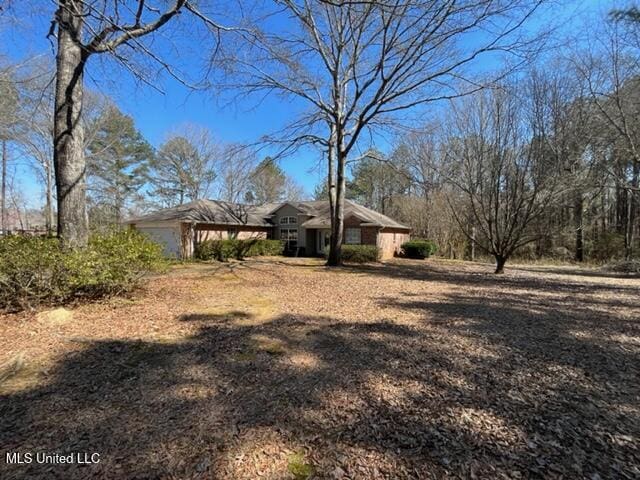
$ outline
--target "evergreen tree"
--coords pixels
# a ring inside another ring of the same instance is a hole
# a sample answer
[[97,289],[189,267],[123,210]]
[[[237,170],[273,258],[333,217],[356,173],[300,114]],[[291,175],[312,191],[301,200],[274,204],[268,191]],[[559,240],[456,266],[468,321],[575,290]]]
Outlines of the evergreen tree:
[[275,160],[270,157],[266,157],[254,170],[250,176],[249,189],[249,193],[254,202],[258,204],[281,201],[285,199],[287,177],[284,171],[276,164]]
[[101,211],[99,223],[121,221],[128,204],[138,196],[141,188],[145,183],[148,166],[153,156],[153,149],[136,128],[132,118],[124,114],[115,106],[111,105],[97,118],[91,128],[96,129],[91,142],[87,145],[88,156],[89,190],[94,211]]
[[399,169],[402,168],[402,158],[395,158],[403,155],[399,150],[393,153],[392,165],[384,161],[384,156],[381,152],[372,151],[352,169],[352,180],[347,182],[346,189],[346,197],[384,214],[390,214],[392,203],[395,197],[406,193],[410,185],[409,177],[401,173]]

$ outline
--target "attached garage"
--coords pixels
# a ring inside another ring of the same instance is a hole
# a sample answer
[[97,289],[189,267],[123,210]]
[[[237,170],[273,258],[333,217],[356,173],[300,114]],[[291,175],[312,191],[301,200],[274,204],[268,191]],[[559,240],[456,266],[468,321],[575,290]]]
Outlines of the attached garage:
[[[285,241],[290,249],[301,255],[321,255],[329,243],[331,223],[329,201],[291,202],[256,205],[245,205],[213,200],[198,200],[180,206],[163,209],[125,222],[164,246],[165,254],[178,258],[188,258],[192,256],[198,243],[208,240],[234,238],[242,239],[257,238],[272,238]],[[383,259],[388,259],[399,253],[401,245],[409,239],[410,229],[388,217],[351,201],[346,200],[344,214],[344,243],[348,245],[377,245]]]
[[180,258],[182,253],[181,225],[178,223],[132,223],[131,225],[157,243],[163,246],[164,250],[164,254],[170,257]]
[[140,217],[130,219],[126,223],[147,235],[154,241],[164,246],[165,255],[183,259],[191,257],[198,242],[210,239],[241,238],[267,238],[273,230],[268,213],[274,208],[275,204],[269,204],[258,206],[249,206],[212,200],[199,200],[175,207],[163,209]]

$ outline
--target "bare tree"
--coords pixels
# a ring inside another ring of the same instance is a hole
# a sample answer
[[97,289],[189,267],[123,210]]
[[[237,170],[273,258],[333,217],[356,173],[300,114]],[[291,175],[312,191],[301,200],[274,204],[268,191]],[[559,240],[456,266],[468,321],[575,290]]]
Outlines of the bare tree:
[[605,22],[594,33],[587,51],[581,52],[573,57],[573,65],[579,79],[583,84],[591,109],[594,140],[593,145],[606,153],[610,160],[599,165],[605,170],[605,175],[614,179],[619,196],[624,197],[618,204],[622,207],[618,214],[619,229],[624,238],[625,255],[628,260],[632,257],[638,220],[640,181],[640,126],[638,119],[640,112],[640,45],[637,41],[637,31],[627,29],[626,25],[618,22]]
[[19,97],[14,69],[8,66],[0,70],[0,167],[1,171],[0,176],[0,196],[0,229],[4,232],[7,227],[7,168],[9,151],[8,147],[8,143],[16,138],[16,127],[19,122]]
[[207,197],[217,176],[216,169],[221,153],[221,147],[208,129],[196,125],[186,124],[173,131],[161,147],[151,164],[150,181],[154,189],[152,194],[164,206],[172,206]]
[[[560,174],[555,156],[550,154],[546,147],[547,141],[540,115],[538,101],[532,90],[520,91],[513,85],[503,85],[499,88],[477,94],[456,105],[447,147],[450,167],[447,174],[451,183],[461,191],[466,200],[466,206],[471,215],[471,221],[457,209],[453,209],[454,216],[467,236],[496,258],[496,273],[503,273],[505,263],[516,250],[537,239],[538,235],[531,227],[535,221],[541,217],[557,193],[557,180]],[[477,228],[480,235],[473,235],[472,228]]]
[[513,0],[445,1],[429,0],[413,1],[397,0],[387,1],[337,2],[313,0],[286,0],[277,4],[294,23],[291,31],[280,33],[266,26],[248,38],[254,46],[254,55],[238,61],[244,68],[240,84],[252,92],[277,92],[304,101],[308,108],[292,122],[282,135],[287,137],[283,151],[305,142],[317,145],[327,151],[328,189],[331,212],[332,233],[328,265],[339,265],[343,233],[346,166],[348,158],[355,155],[368,133],[395,124],[399,116],[421,105],[469,93],[480,86],[465,74],[466,68],[487,53],[513,50],[526,44],[517,32],[542,2]]
[[[55,100],[54,81],[54,67],[48,62],[35,58],[27,62],[19,86],[21,97],[21,104],[17,143],[24,157],[30,160],[36,175],[43,186],[45,203],[44,210],[45,224],[48,234],[53,233],[55,222],[54,214],[55,194],[54,167],[53,161],[54,131],[53,113]],[[86,133],[84,137],[85,155],[90,158],[90,146],[100,128],[99,122],[110,101],[105,95],[86,89],[84,93],[81,122]]]
[[255,152],[245,146],[237,144],[232,144],[226,146],[223,150],[218,166],[217,197],[222,200],[237,204],[245,200],[245,194],[249,190],[251,173],[255,170],[258,160]]
[[[395,201],[402,206],[395,215],[397,219],[412,227],[413,234],[434,241],[438,246],[440,254],[452,258],[464,258],[467,239],[456,220],[455,212],[466,212],[464,196],[450,183],[446,173],[450,159],[446,154],[447,142],[443,119],[442,122],[430,122],[402,137],[401,144],[396,150],[402,152],[404,160],[403,168],[399,169],[394,162],[388,161],[386,166],[394,168],[398,174],[406,176],[410,183],[406,198]],[[475,253],[472,226],[468,229],[471,234],[471,252]],[[472,261],[474,255],[470,255]]]
[[285,179],[284,190],[283,196],[286,200],[291,201],[301,201],[306,200],[306,195],[304,187],[294,180],[294,179],[287,175]]
[[56,34],[57,38],[54,131],[54,162],[56,173],[58,212],[58,233],[66,247],[73,248],[85,246],[88,239],[88,219],[86,205],[84,130],[81,120],[83,104],[84,74],[89,57],[107,53],[125,68],[134,71],[130,60],[119,52],[124,49],[142,54],[159,63],[162,68],[174,75],[170,65],[160,59],[142,40],[161,28],[183,11],[188,11],[204,22],[208,28],[219,29],[218,25],[202,14],[195,4],[187,0],[158,1],[142,0],[128,2],[121,0],[57,0],[57,10],[51,26],[50,35]]

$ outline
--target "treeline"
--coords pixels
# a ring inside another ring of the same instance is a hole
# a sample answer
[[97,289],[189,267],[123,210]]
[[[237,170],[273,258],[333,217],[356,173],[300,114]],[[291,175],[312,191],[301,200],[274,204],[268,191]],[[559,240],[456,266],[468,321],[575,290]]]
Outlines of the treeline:
[[[158,70],[188,88],[194,87],[171,54],[180,50],[158,31],[176,27],[181,46],[199,45],[192,60],[204,61],[199,86],[227,98],[261,100],[274,94],[291,104],[291,114],[284,126],[259,140],[283,156],[312,146],[324,160],[326,187],[323,197],[330,200],[331,240],[327,265],[339,265],[344,231],[344,199],[346,194],[412,225],[417,234],[434,239],[448,255],[474,257],[477,251],[494,255],[498,273],[513,254],[603,260],[619,257],[634,258],[638,249],[638,79],[639,39],[637,7],[611,12],[587,26],[558,28],[554,20],[555,3],[542,0],[452,2],[442,9],[442,2],[252,2],[238,15],[220,11],[214,3],[179,0],[151,8],[144,2],[132,2],[137,8],[120,8],[122,1],[54,1],[47,14],[50,38],[55,38],[55,76],[24,61],[19,68],[9,65],[1,71],[0,141],[34,159],[45,188],[47,225],[51,228],[55,196],[59,236],[65,248],[80,249],[88,245],[89,217],[113,222],[144,207],[150,199],[167,206],[205,196],[254,202],[296,197],[299,190],[270,158],[260,162],[253,151],[215,141],[209,132],[190,127],[173,132],[157,149],[151,148],[126,115],[84,87],[89,59],[119,67],[142,84],[158,88],[158,79],[148,73]],[[403,131],[392,153],[360,155],[389,132]],[[10,2],[15,19],[29,19],[29,2]],[[555,38],[572,28],[577,38]]]
[[[352,167],[346,196],[410,225],[416,235],[432,239],[439,245],[441,254],[454,258],[471,258],[479,254],[495,256],[498,271],[510,256],[598,262],[637,258],[640,254],[640,227],[638,219],[640,203],[640,49],[638,23],[617,17],[592,26],[590,39],[570,54],[549,58],[525,70],[512,73],[501,81],[470,96],[453,100],[427,124],[397,138],[396,145],[390,154],[370,151]],[[321,197],[325,195],[322,185],[315,193]]]
[[[211,131],[198,125],[184,124],[169,131],[160,145],[155,148],[140,132],[132,117],[122,112],[113,100],[103,94],[88,90],[85,94],[82,121],[84,125],[84,148],[87,161],[87,194],[89,222],[94,227],[103,227],[119,223],[126,217],[157,208],[174,206],[202,198],[213,198],[234,202],[262,203],[279,201],[285,198],[301,199],[304,190],[270,158],[260,159],[255,151],[238,144],[230,144],[217,139]],[[55,231],[56,192],[53,159],[53,92],[50,69],[35,61],[20,65],[4,65],[0,71],[0,142],[2,146],[2,221],[0,230],[26,229],[40,226],[50,232]],[[41,186],[44,207],[36,213],[29,205],[35,203],[24,194],[24,180],[16,173],[18,164],[28,167]]]

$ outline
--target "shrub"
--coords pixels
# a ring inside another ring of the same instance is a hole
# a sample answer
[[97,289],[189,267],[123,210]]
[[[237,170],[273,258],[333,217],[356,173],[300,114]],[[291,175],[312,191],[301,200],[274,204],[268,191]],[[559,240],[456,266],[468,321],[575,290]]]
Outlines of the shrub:
[[434,242],[428,240],[420,239],[416,239],[403,243],[401,246],[403,255],[409,258],[422,259],[427,258],[433,254],[437,251],[437,247]]
[[62,301],[68,292],[68,280],[64,263],[64,255],[60,249],[58,239],[34,237],[10,236],[0,239],[0,307],[19,309],[44,302],[55,303]]
[[278,240],[254,239],[241,240],[233,239],[226,239],[224,240],[206,240],[198,244],[194,253],[196,259],[208,261],[212,260],[225,261],[232,257],[240,260],[246,257],[272,255],[280,255],[283,253],[284,243]]
[[343,245],[341,251],[341,257],[344,262],[359,263],[376,262],[380,260],[381,253],[378,247],[374,245]]
[[243,256],[275,256],[282,255],[284,250],[284,242],[280,240],[254,239],[241,241],[247,246]]
[[81,297],[98,297],[123,293],[134,289],[144,274],[162,269],[165,265],[161,247],[134,230],[121,230],[92,237],[87,248],[75,251],[62,251],[58,240],[54,238],[11,236],[0,239],[0,309],[22,309],[44,304],[48,305],[59,304]]
[[137,285],[139,279],[149,272],[162,270],[166,264],[161,246],[150,240],[139,232],[133,229],[124,229],[108,233],[95,235],[90,238],[88,249],[68,253],[68,265],[74,267],[69,270],[74,274],[71,276],[72,286],[77,293],[84,292],[91,296],[99,296],[113,294],[130,290]]
[[197,245],[194,252],[194,257],[199,260],[210,261],[210,260],[225,261],[230,258],[235,258],[236,244],[237,240],[230,239],[228,240],[206,240],[199,243]]
[[620,256],[624,251],[624,236],[616,233],[606,233],[599,236],[593,244],[591,249],[590,256],[599,261],[608,261]]
[[604,270],[619,273],[636,275],[640,274],[640,260],[625,260],[610,264],[604,266]]

